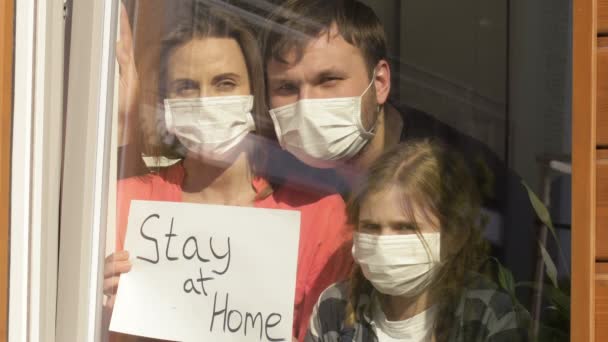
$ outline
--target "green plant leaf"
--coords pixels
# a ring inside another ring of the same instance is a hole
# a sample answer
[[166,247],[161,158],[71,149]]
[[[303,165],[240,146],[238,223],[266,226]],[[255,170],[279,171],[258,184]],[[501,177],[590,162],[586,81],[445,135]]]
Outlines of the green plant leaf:
[[557,270],[555,265],[553,261],[543,245],[539,242],[539,245],[541,253],[545,267],[546,273],[555,288],[558,288],[557,277]]
[[500,284],[500,286],[504,289],[513,297],[515,296],[515,284],[513,276],[510,270],[509,270],[503,266],[497,260],[498,270],[498,280]]
[[[561,312],[569,317],[570,309],[570,296],[568,292],[560,288],[557,288],[547,283],[543,283],[543,296],[551,303]],[[529,288],[533,290],[537,290],[537,285],[532,282],[519,282],[515,285],[516,288],[523,287]]]
[[538,197],[532,189],[522,180],[521,182],[527,191],[529,199],[537,216],[545,226],[547,226],[553,238],[556,243],[560,256],[565,265],[569,265],[569,260],[566,260],[565,256],[561,247],[561,245],[552,222],[550,214],[548,210],[542,201]]
[[541,323],[540,328],[539,335],[532,339],[541,342],[549,341],[554,342],[559,342],[563,341],[566,342],[570,340],[570,338],[568,330],[564,331],[565,327],[554,327]]
[[551,218],[548,210],[542,201],[538,197],[530,187],[522,180],[522,184],[526,189],[528,193],[528,196],[535,211],[540,220],[547,226],[548,226],[554,234],[554,230]]
[[553,305],[561,316],[565,319],[569,319],[570,315],[570,298],[568,294],[564,293],[561,289],[554,287],[546,283],[544,291],[544,295]]

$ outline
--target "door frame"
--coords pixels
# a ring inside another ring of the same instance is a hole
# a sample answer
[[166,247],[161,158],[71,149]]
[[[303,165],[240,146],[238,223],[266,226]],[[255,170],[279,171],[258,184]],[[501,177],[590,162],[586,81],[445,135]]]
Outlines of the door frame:
[[595,342],[595,249],[596,173],[595,166],[596,134],[597,72],[596,67],[597,33],[597,0],[573,0],[573,22],[572,49],[573,53],[572,70],[572,201],[572,235],[571,311],[570,332],[572,341]]
[[14,4],[12,0],[0,2],[0,339],[6,340],[8,336],[8,304],[9,252],[10,174],[11,128],[13,83],[13,61],[14,15]]
[[14,65],[13,104],[12,112],[20,114],[12,116],[10,195],[10,241],[8,341],[55,341],[55,331],[59,221],[59,189],[61,172],[63,123],[62,106],[63,90],[60,86],[63,82],[64,11],[62,0],[15,0]]
[[116,64],[115,49],[119,0],[73,1],[71,21],[68,92],[65,128],[65,144],[61,193],[61,226],[57,302],[57,323],[56,340],[64,342],[90,342],[99,341],[102,335],[102,277],[105,253],[105,236],[107,225],[115,224],[108,217],[108,202],[111,180],[116,174],[110,173],[110,161],[117,148],[112,148],[111,130],[114,108]]

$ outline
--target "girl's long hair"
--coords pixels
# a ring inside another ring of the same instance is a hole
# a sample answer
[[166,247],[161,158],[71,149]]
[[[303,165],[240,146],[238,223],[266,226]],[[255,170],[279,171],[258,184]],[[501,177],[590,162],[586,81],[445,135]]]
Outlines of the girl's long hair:
[[[403,197],[404,209],[413,220],[413,210],[422,210],[423,214],[436,218],[440,221],[441,244],[441,262],[435,267],[440,267],[428,288],[439,308],[439,312],[435,326],[435,335],[438,341],[447,340],[452,326],[454,314],[464,286],[465,278],[470,271],[477,271],[487,256],[487,246],[480,233],[480,194],[468,168],[461,156],[438,142],[426,139],[408,141],[383,155],[372,167],[366,177],[352,195],[347,207],[348,219],[353,227],[357,227],[361,205],[368,197],[393,187],[397,187]],[[351,326],[358,322],[364,323],[363,312],[358,312],[359,298],[366,293],[370,298],[374,287],[364,276],[360,268],[355,265],[351,278],[349,298],[346,313],[345,326]],[[422,238],[419,230],[417,235]],[[371,311],[366,314],[371,317]]]

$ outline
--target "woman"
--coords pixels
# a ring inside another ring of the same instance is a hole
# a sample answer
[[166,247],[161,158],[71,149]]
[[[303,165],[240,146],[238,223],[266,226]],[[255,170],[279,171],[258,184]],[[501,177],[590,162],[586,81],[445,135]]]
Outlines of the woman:
[[[123,251],[129,207],[132,200],[172,201],[297,210],[301,212],[300,238],[294,314],[294,336],[303,338],[313,306],[322,290],[335,281],[346,278],[350,264],[350,257],[341,246],[350,240],[349,233],[345,228],[344,204],[339,195],[323,196],[300,192],[285,186],[275,190],[259,175],[264,167],[265,155],[260,141],[261,137],[272,139],[272,129],[264,100],[264,81],[261,57],[254,36],[240,20],[221,9],[193,2],[192,15],[163,40],[160,61],[158,105],[164,115],[156,131],[163,150],[172,156],[179,155],[182,160],[171,167],[139,177],[133,177],[120,180],[118,185],[117,218],[117,252],[106,259],[104,291],[109,297],[108,304],[112,305],[120,274],[131,270],[127,252]],[[119,54],[119,60],[129,62],[133,58]],[[123,11],[122,26],[128,28],[128,21]]]
[[437,143],[424,140],[411,142],[400,146],[383,156],[372,168],[367,178],[354,195],[348,207],[348,219],[356,227],[353,239],[353,255],[357,265],[349,282],[339,283],[325,290],[313,312],[306,341],[527,341],[527,313],[487,278],[475,272],[485,259],[485,245],[478,229],[480,197],[461,157],[449,151]]

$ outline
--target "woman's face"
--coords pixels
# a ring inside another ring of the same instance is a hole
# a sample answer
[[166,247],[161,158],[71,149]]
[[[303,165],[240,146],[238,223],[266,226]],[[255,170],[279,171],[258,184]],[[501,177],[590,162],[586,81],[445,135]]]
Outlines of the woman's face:
[[359,214],[358,231],[362,233],[385,235],[408,234],[416,234],[416,224],[422,233],[426,233],[439,232],[440,224],[438,218],[433,215],[429,210],[424,210],[404,197],[401,191],[395,186],[370,195],[362,201]]
[[204,38],[202,39],[194,39],[176,48],[169,58],[167,78],[168,86],[168,98],[189,98],[238,95],[251,95],[248,71],[244,56],[237,41],[230,38]]

